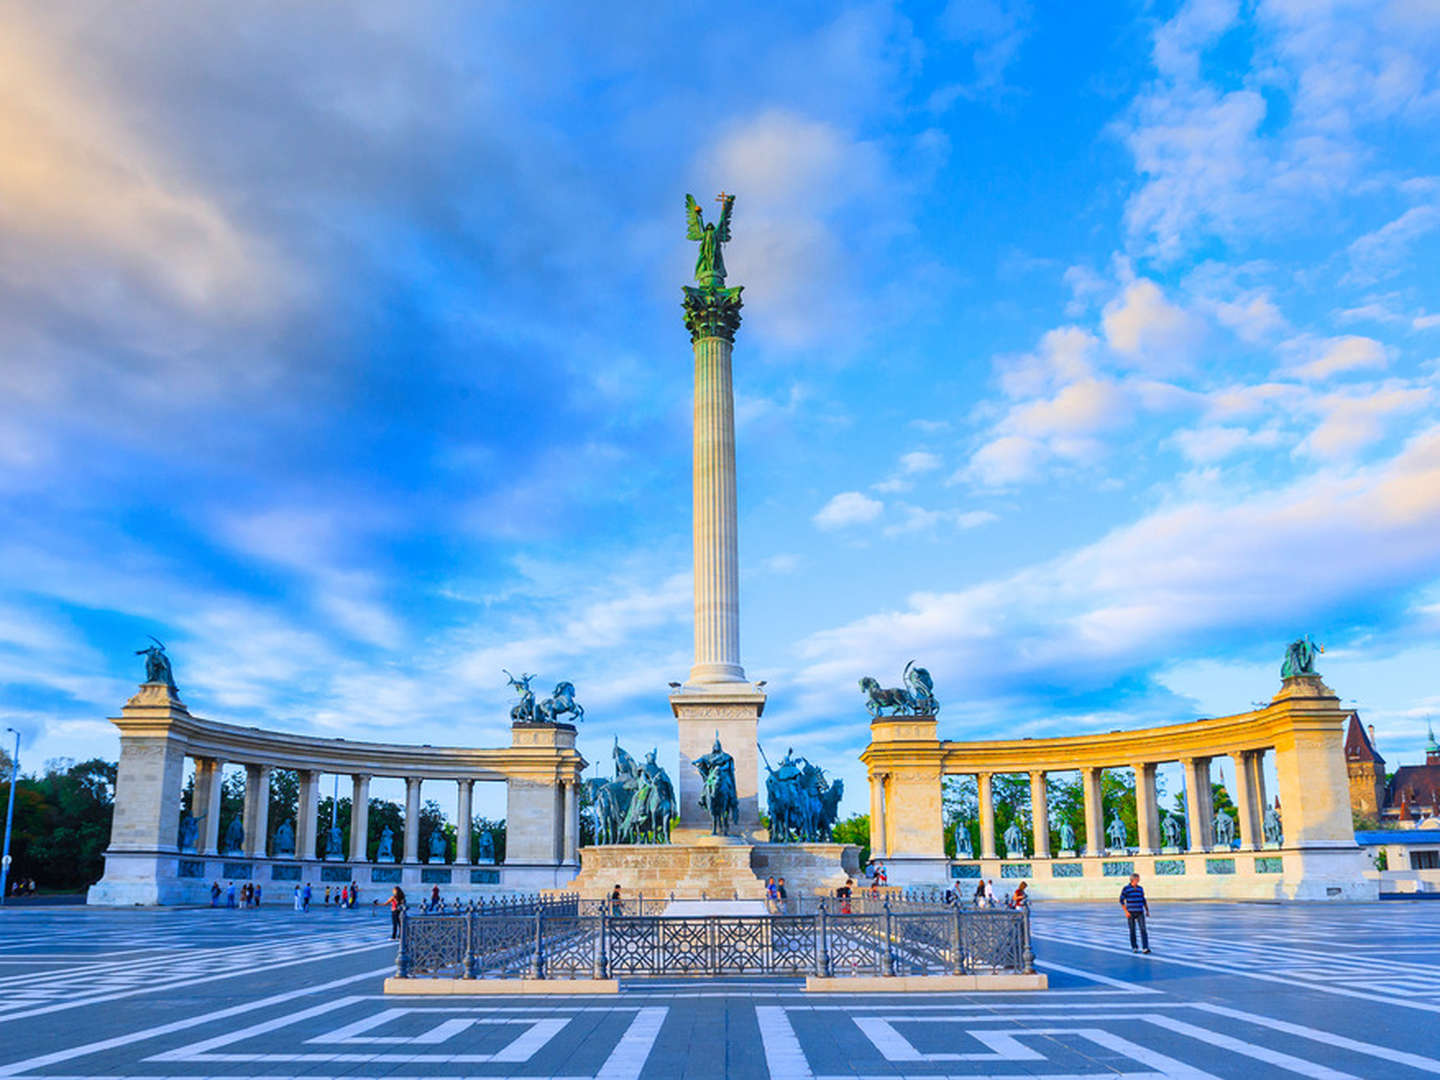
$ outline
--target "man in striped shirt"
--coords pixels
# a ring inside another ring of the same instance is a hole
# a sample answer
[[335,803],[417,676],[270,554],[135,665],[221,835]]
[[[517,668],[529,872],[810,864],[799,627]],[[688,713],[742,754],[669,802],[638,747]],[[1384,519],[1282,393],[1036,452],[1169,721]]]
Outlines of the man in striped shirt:
[[[1143,889],[1139,883],[1140,877],[1139,873],[1132,873],[1128,884],[1120,891],[1119,902],[1127,916],[1132,952],[1138,951],[1146,954],[1150,953],[1146,923],[1148,913],[1148,903]],[[1138,927],[1139,941],[1137,946],[1137,925]]]

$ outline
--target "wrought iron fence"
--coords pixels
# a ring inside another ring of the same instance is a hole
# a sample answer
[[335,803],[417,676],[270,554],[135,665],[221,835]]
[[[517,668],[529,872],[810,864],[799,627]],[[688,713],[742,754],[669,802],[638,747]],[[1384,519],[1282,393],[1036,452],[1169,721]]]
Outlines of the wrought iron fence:
[[833,913],[822,902],[814,911],[791,914],[679,917],[635,913],[614,915],[608,902],[593,909],[561,902],[537,905],[529,915],[470,909],[445,913],[403,913],[397,961],[398,977],[506,978],[603,978],[687,975],[893,975],[1034,972],[1028,910],[972,909],[931,903],[922,910],[897,911],[884,901],[877,910]]

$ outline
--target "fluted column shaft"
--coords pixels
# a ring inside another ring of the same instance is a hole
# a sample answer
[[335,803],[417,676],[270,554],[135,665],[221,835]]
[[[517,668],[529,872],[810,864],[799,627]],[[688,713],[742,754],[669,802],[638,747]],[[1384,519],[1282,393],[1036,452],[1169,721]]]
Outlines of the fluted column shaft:
[[403,862],[420,862],[419,845],[419,833],[422,779],[411,777],[405,779],[406,787],[406,807],[404,825],[404,843]]
[[298,779],[298,798],[295,830],[297,858],[312,859],[316,857],[316,843],[318,816],[318,792],[320,773],[315,770],[301,770]]
[[358,862],[366,861],[368,853],[368,813],[370,776],[365,774],[353,774],[352,779],[352,805],[350,831],[350,860]]
[[207,855],[218,855],[223,774],[223,762],[217,759],[198,758],[196,762],[196,778],[194,812],[197,817],[203,815],[200,830],[199,853]]
[[246,855],[252,857],[265,857],[267,853],[269,794],[271,766],[247,765],[244,811],[244,850]]
[[457,842],[455,864],[469,864],[471,859],[472,802],[474,780],[459,780],[458,785],[457,816]]
[[1048,822],[1048,794],[1046,784],[1046,774],[1042,769],[1029,773],[1034,858],[1051,858]]
[[577,791],[577,781],[569,780],[564,782],[563,847],[563,862],[574,863],[578,862],[578,835],[579,817]]
[[1237,809],[1239,838],[1242,849],[1251,850],[1260,847],[1260,821],[1257,815],[1256,799],[1252,786],[1253,771],[1249,764],[1254,752],[1242,751],[1232,755],[1236,778],[1234,798]]
[[1183,760],[1186,794],[1187,828],[1187,849],[1196,852],[1208,850],[1211,845],[1211,806],[1213,801],[1210,782],[1210,758],[1192,758]]
[[1082,770],[1082,782],[1086,836],[1086,853],[1093,856],[1104,855],[1106,840],[1104,833],[1102,778],[1103,769],[1099,767],[1087,767]]
[[996,853],[992,777],[991,773],[979,773],[977,778],[979,821],[981,848],[980,857],[987,859],[995,859]]
[[691,683],[741,681],[745,678],[739,652],[738,542],[731,342],[716,335],[694,340],[695,374],[693,486],[693,537],[695,629],[695,661],[690,678]]
[[1157,766],[1153,763],[1141,763],[1133,766],[1136,789],[1137,829],[1137,848],[1141,854],[1152,853],[1160,848],[1158,823],[1159,817],[1156,784]]

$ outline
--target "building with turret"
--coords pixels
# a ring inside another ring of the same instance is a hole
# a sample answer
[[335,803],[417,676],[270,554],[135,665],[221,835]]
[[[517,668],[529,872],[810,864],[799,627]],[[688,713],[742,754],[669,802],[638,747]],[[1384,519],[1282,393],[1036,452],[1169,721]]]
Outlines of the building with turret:
[[1386,779],[1385,774],[1385,761],[1375,748],[1373,726],[1368,730],[1361,724],[1358,713],[1352,712],[1349,717],[1344,749],[1352,810],[1356,815],[1379,822],[1385,802]]

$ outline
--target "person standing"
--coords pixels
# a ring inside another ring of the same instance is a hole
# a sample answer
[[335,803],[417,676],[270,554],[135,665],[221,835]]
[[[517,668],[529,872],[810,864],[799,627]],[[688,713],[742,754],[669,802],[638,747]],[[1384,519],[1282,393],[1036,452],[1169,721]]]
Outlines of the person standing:
[[392,913],[392,940],[398,939],[400,930],[402,914],[405,904],[405,895],[401,887],[396,885],[388,902]]
[[772,914],[777,913],[778,902],[779,898],[778,889],[774,876],[767,878],[765,889],[766,893],[766,903],[767,911]]
[[263,886],[257,882],[253,888],[253,906],[258,909],[261,905]]
[[432,886],[432,890],[427,909],[429,912],[434,913],[439,911],[441,906],[441,899],[438,884]]
[[983,879],[978,882],[972,898],[973,905],[977,908],[984,906],[985,894],[985,883]]
[[236,908],[236,891],[234,881],[228,883],[226,894],[226,905],[227,909],[232,909]]
[[326,885],[324,892],[324,905],[329,907],[331,898],[331,885]]
[[355,908],[358,900],[358,884],[352,879],[349,885],[349,890],[348,905],[351,909]]
[[298,912],[302,911],[302,907],[301,890],[300,885],[296,884],[293,889],[293,895],[292,902],[294,911]]
[[993,883],[993,879],[985,879],[985,890],[984,895],[986,906],[992,908],[996,907],[996,895]]
[[302,892],[302,911],[308,912],[312,898],[313,889],[310,883],[306,882],[303,887]]
[[836,895],[840,902],[840,914],[852,914],[853,879],[847,877],[845,884],[836,890]]
[[788,912],[788,894],[785,883],[784,877],[780,877],[777,882],[777,896],[779,904],[779,910],[782,914]]
[[211,902],[210,906],[213,908],[218,907],[220,898],[222,891],[217,879],[212,884],[210,892]]
[[620,916],[623,911],[623,905],[621,887],[618,883],[616,883],[609,898],[611,907],[611,912],[612,916]]
[[[1126,914],[1132,952],[1150,953],[1146,920],[1149,913],[1147,900],[1143,888],[1139,885],[1140,877],[1139,873],[1132,873],[1128,884],[1120,891],[1119,902]],[[1137,947],[1137,926],[1139,943]]]

